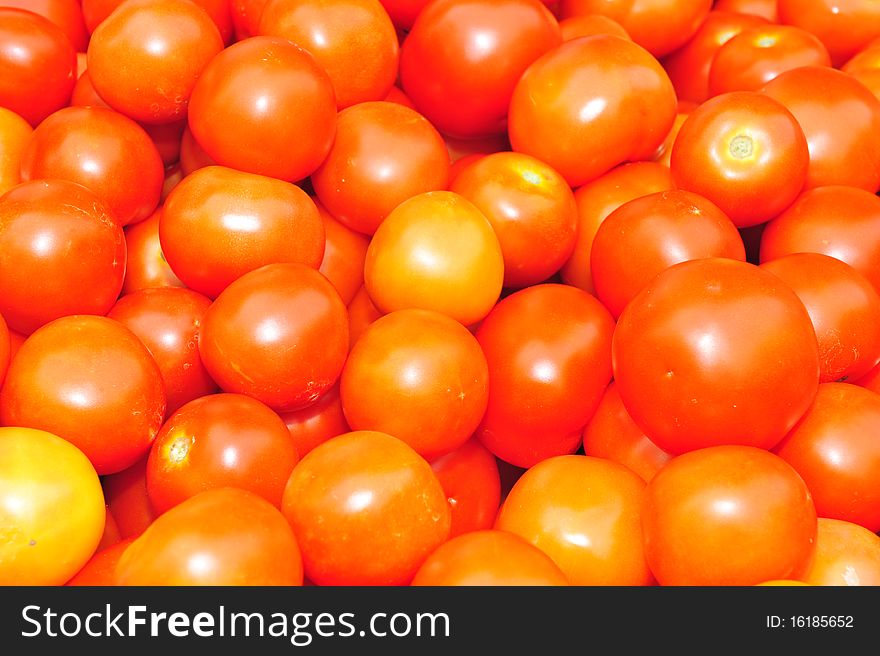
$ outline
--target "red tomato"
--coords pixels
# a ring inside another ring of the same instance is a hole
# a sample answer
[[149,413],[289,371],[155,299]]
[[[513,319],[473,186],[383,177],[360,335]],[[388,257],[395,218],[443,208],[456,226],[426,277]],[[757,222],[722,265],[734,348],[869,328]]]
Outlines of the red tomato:
[[682,125],[671,150],[670,167],[676,187],[700,194],[716,204],[740,228],[765,222],[787,208],[795,199],[808,181],[811,163],[808,139],[795,117],[782,103],[756,92],[740,91],[723,94],[706,101],[692,111]]
[[162,252],[159,236],[159,226],[162,206],[148,218],[135,224],[129,225],[123,230],[126,244],[127,262],[122,290],[123,295],[142,289],[158,287],[184,287],[184,285],[171,269]]
[[196,82],[210,61],[223,50],[223,41],[217,27],[204,10],[192,2],[181,0],[128,0],[94,28],[87,52],[89,74],[96,91],[109,106],[138,121],[149,123],[166,123],[185,117]]
[[150,504],[146,486],[146,467],[149,451],[137,461],[119,472],[102,477],[102,483],[109,510],[114,518],[122,538],[125,539],[138,536],[151,524],[157,515]]
[[619,22],[607,16],[597,13],[595,14],[584,14],[572,16],[559,21],[559,25],[563,40],[567,41],[584,36],[592,36],[598,34],[609,34],[618,36],[623,38],[630,39],[629,35]]
[[611,35],[598,35],[566,42],[537,59],[519,78],[510,101],[508,133],[513,150],[534,156],[556,169],[572,186],[578,186],[596,178],[620,163],[649,158],[663,142],[674,121],[677,101],[673,87],[666,72],[651,54],[631,41]]
[[146,470],[146,486],[152,508],[160,514],[203,490],[229,486],[253,492],[280,508],[284,487],[299,458],[291,436],[281,418],[266,405],[250,397],[237,394],[215,394],[201,397],[187,403],[169,417],[158,434],[151,448]]
[[488,367],[479,343],[465,327],[450,317],[431,310],[408,309],[391,312],[373,322],[362,334],[349,353],[340,378],[340,396],[347,422],[353,430],[373,430],[388,433],[402,440],[426,459],[431,460],[459,448],[471,437],[484,415],[488,398]]
[[4,107],[0,107],[0,196],[21,181],[20,166],[22,155],[30,139],[33,129],[26,120],[14,112]]
[[661,585],[753,585],[771,579],[796,578],[809,564],[814,551],[817,531],[816,509],[808,489],[796,471],[781,458],[763,449],[747,446],[716,446],[689,452],[672,459],[648,482],[642,511],[645,551],[651,570]]
[[[233,25],[232,8],[229,3],[240,4],[249,0],[190,0],[191,2],[203,9],[213,21],[219,32],[224,43],[228,43],[233,35]],[[88,32],[93,32],[114,10],[126,0],[81,0],[82,8]],[[252,3],[258,0],[250,0]]]
[[344,414],[339,392],[339,385],[335,384],[314,403],[301,409],[280,414],[290,434],[300,459],[315,447],[331,438],[351,431]]
[[381,432],[355,431],[333,438],[314,448],[294,468],[284,492],[282,510],[296,533],[303,556],[305,575],[317,585],[407,585],[428,555],[448,538],[450,527],[450,513],[442,487],[427,462],[401,440]]
[[874,438],[880,425],[880,395],[863,387],[846,383],[825,383],[820,386],[815,401],[806,414],[775,449],[776,453],[798,471],[810,490],[819,516],[857,523],[874,532],[880,531],[880,442]]
[[126,539],[97,551],[86,563],[65,585],[70,586],[116,586],[116,579],[115,574],[117,563],[134,538],[126,538]]
[[450,159],[442,138],[435,128],[417,111],[396,103],[379,101],[362,103],[348,108],[339,113],[335,140],[327,156],[311,177],[316,195],[331,214],[349,228],[371,236],[388,214],[400,203],[420,193],[446,189],[449,178]]
[[353,347],[357,340],[367,327],[384,314],[375,306],[368,293],[365,286],[362,286],[355,295],[348,305],[349,324],[350,346]]
[[864,375],[880,361],[880,296],[871,283],[853,267],[833,257],[817,253],[794,253],[763,263],[762,267],[778,276],[794,290],[804,304],[811,318],[819,343],[820,367],[820,382],[854,380]]
[[608,311],[594,296],[570,286],[555,284],[540,284],[520,290],[500,301],[481,324],[476,335],[485,353],[489,368],[489,396],[488,407],[477,435],[483,444],[499,458],[520,467],[529,467],[549,457],[573,453],[580,444],[583,428],[594,412],[611,377],[611,342],[615,323]]
[[777,10],[778,0],[715,0],[713,7],[716,10],[720,10],[758,16],[772,22],[778,22],[778,15]]
[[413,27],[415,20],[430,0],[380,0],[386,10],[396,26],[402,29],[409,30]]
[[810,565],[801,577],[803,581],[810,585],[831,586],[880,586],[880,536],[857,524],[830,518],[819,518],[814,557]]
[[657,275],[628,305],[619,317],[612,344],[614,378],[624,404],[634,420],[661,449],[676,453],[722,444],[752,445],[768,449],[777,444],[809,408],[819,384],[819,359],[816,335],[806,308],[791,288],[774,275],[752,264],[724,258],[706,258],[676,264]]
[[259,23],[263,9],[269,0],[228,0],[229,7],[231,12],[234,29],[234,33],[237,40],[241,40],[258,34]]
[[722,257],[745,261],[745,252],[742,240],[733,222],[715,204],[698,194],[676,189],[646,195],[625,203],[611,213],[598,227],[591,250],[591,273],[597,296],[615,317],[619,317],[627,303],[658,273],[679,262],[707,257]]
[[99,197],[81,185],[64,180],[37,180],[18,185],[0,197],[0,312],[12,329],[28,334],[50,321],[71,314],[105,314],[112,306],[121,291],[126,263],[126,248],[123,231]]
[[674,122],[664,141],[658,148],[652,156],[651,161],[657,162],[667,167],[671,167],[671,154],[672,148],[682,126],[692,111],[696,108],[696,104],[685,101],[680,101]]
[[56,25],[44,17],[29,11],[21,9],[0,7],[0,68],[4,72],[0,79],[0,106],[15,112],[35,127],[48,115],[68,104],[76,79],[75,75],[77,64],[76,52],[67,35]]
[[211,303],[210,299],[190,289],[171,287],[140,290],[124,296],[113,306],[107,315],[127,327],[142,341],[158,364],[164,383],[166,399],[166,417],[191,400],[215,392],[218,387],[208,374],[199,355],[198,343],[204,316]]
[[313,403],[337,381],[348,353],[348,325],[346,308],[332,284],[320,273],[305,264],[269,264],[244,275],[227,287],[217,298],[205,314],[199,344],[201,358],[210,375],[224,391],[246,394],[262,401],[278,412],[298,409]]
[[431,553],[416,573],[412,581],[412,586],[568,586],[568,579],[550,557],[518,535],[501,530],[481,530],[459,536],[444,543]]
[[283,37],[310,52],[332,80],[338,109],[342,109],[360,102],[382,100],[395,82],[398,73],[399,45],[394,25],[379,0],[269,0],[263,8],[257,34]]
[[240,276],[264,265],[278,263],[301,263],[317,269],[322,260],[325,244],[324,228],[314,201],[300,188],[288,182],[218,166],[200,168],[186,177],[170,192],[159,220],[159,234],[162,251],[173,272],[190,288],[213,299]]
[[777,7],[779,23],[795,25],[815,35],[822,40],[830,53],[834,66],[840,66],[867,43],[880,35],[880,6],[873,2],[865,2],[861,0],[778,0]]
[[0,316],[0,387],[2,385],[8,365],[10,361],[11,353],[11,340],[9,331],[6,323],[1,314]]
[[504,260],[504,287],[517,289],[545,281],[557,272],[570,256],[574,248],[577,232],[577,209],[572,190],[562,176],[552,168],[539,160],[521,153],[503,152],[487,155],[460,171],[449,189],[469,200],[486,216],[498,238]]
[[296,537],[281,512],[262,497],[242,489],[227,487],[203,491],[184,501],[157,518],[122,554],[116,567],[116,584],[126,586],[189,586],[196,585],[219,586],[239,585],[254,586],[297,586],[303,583],[302,559]]
[[860,187],[875,193],[880,187],[880,101],[864,85],[845,73],[828,67],[805,66],[781,73],[763,87],[762,92],[786,106],[800,125],[807,139],[810,155],[806,188],[821,186],[840,184]]
[[495,528],[516,534],[534,545],[551,557],[573,585],[649,585],[654,581],[645,559],[642,536],[641,517],[646,483],[629,469],[612,461],[588,456],[567,455],[550,458],[531,467],[517,480],[501,507]]
[[208,155],[219,164],[244,171],[296,182],[310,175],[326,157],[333,142],[336,126],[336,102],[331,79],[310,54],[282,37],[256,36],[237,42],[212,59],[196,82],[190,103],[188,117],[193,136]]
[[88,44],[89,34],[85,24],[81,2],[77,0],[2,0],[2,7],[14,7],[27,10],[40,15],[46,18],[62,30],[67,36],[77,52],[85,52]]
[[492,528],[499,508],[501,497],[501,483],[498,463],[495,457],[476,438],[471,438],[455,450],[431,461],[431,466],[445,492],[450,509],[451,517],[450,537],[478,530]]
[[403,89],[419,109],[442,133],[457,137],[475,137],[504,132],[512,93],[520,77],[533,61],[562,42],[558,23],[549,10],[538,0],[436,0],[423,10],[402,44],[400,59],[400,78]]
[[363,276],[364,264],[369,243],[368,237],[351,229],[332,216],[320,202],[315,202],[324,228],[325,242],[323,258],[318,269],[335,287],[346,306],[362,286],[364,281]]
[[148,451],[162,424],[165,412],[165,395],[161,372],[147,349],[131,331],[115,320],[99,316],[75,315],[58,319],[38,329],[22,345],[11,364],[0,397],[0,422],[7,426],[25,426],[49,431],[71,442],[84,452],[100,475],[121,471],[132,464]]

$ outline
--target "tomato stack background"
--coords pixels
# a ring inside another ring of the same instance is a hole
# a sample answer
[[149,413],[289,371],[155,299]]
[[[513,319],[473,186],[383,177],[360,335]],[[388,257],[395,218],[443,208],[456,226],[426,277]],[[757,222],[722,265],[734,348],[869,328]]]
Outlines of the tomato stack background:
[[879,585],[880,569],[880,6],[867,0],[97,0],[0,0],[0,585]]

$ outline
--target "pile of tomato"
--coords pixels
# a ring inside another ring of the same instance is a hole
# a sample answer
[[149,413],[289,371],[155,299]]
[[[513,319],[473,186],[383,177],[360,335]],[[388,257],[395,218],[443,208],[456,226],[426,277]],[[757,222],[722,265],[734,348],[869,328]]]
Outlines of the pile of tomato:
[[867,0],[0,0],[0,585],[879,585],[880,568],[880,5]]

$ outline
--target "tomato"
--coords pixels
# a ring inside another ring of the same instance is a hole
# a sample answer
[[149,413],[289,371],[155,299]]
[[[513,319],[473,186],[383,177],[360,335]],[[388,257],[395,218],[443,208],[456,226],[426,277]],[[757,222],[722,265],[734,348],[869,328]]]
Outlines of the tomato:
[[364,272],[365,287],[377,308],[385,313],[401,309],[416,308],[434,310],[448,315],[466,325],[474,324],[486,316],[500,296],[503,280],[503,257],[500,245],[490,223],[479,209],[461,195],[448,191],[435,191],[415,195],[398,205],[384,220],[374,234],[367,251]]
[[159,234],[162,251],[173,272],[190,288],[214,299],[232,282],[246,273],[267,264],[287,262],[301,263],[317,269],[323,256],[325,244],[324,228],[315,204],[302,189],[288,182],[218,166],[207,166],[187,175],[170,193],[159,220]]
[[814,34],[793,26],[770,24],[747,28],[727,40],[716,52],[710,67],[708,86],[710,96],[733,91],[758,91],[763,85],[783,72],[802,66],[831,66],[831,58],[824,44]]
[[128,467],[116,473],[102,476],[102,484],[109,510],[117,525],[122,539],[126,539],[140,535],[153,521],[157,515],[150,503],[146,487],[146,466],[149,455],[149,450],[144,456]]
[[777,4],[777,0],[715,0],[713,7],[716,10],[759,16],[771,22],[778,22]]
[[577,237],[572,254],[560,270],[561,278],[566,283],[593,294],[594,288],[590,268],[592,244],[599,226],[611,212],[626,202],[645,195],[674,188],[669,168],[655,162],[641,161],[623,164],[575,190],[574,194],[578,215]]
[[461,535],[444,543],[428,556],[412,580],[412,586],[568,586],[568,579],[550,557],[518,535],[501,530],[480,530]]
[[476,438],[471,438],[456,449],[431,461],[431,466],[441,484],[448,500],[451,516],[450,538],[473,531],[492,528],[501,502],[501,485],[498,461]]
[[118,321],[129,329],[142,341],[158,364],[163,379],[166,399],[166,418],[185,403],[216,391],[217,385],[208,374],[199,356],[198,341],[204,316],[211,303],[210,299],[189,289],[173,287],[140,290],[124,296],[112,307],[107,316]]
[[814,557],[810,565],[801,577],[808,585],[835,586],[880,586],[880,536],[857,524],[841,520],[828,518],[819,518]]
[[612,381],[606,389],[593,415],[583,430],[583,448],[585,455],[608,459],[628,467],[647,482],[672,456],[650,440],[632,419],[622,402],[616,384]]
[[77,52],[85,52],[89,38],[89,33],[86,28],[81,3],[77,0],[2,0],[2,7],[14,7],[27,10],[45,17],[64,32]]
[[549,457],[573,453],[580,444],[583,428],[594,412],[611,377],[611,345],[614,321],[607,309],[594,297],[580,289],[558,284],[541,284],[522,289],[506,297],[496,305],[477,330],[476,336],[485,353],[489,369],[489,396],[488,407],[477,435],[483,444],[499,458],[520,467],[529,467]]
[[[223,42],[228,44],[233,34],[233,20],[231,4],[242,4],[239,0],[191,0],[192,3],[198,6],[207,13],[219,31]],[[83,13],[88,31],[92,32],[126,0],[81,0]],[[249,0],[240,0],[246,3]]]
[[71,579],[66,582],[66,586],[115,586],[115,570],[118,562],[122,555],[134,538],[128,538],[113,545],[98,550],[89,560]]
[[816,510],[808,488],[795,470],[781,458],[763,449],[747,446],[726,445],[695,450],[672,459],[647,484],[642,512],[645,552],[651,570],[661,585],[753,585],[770,579],[795,578],[808,566],[814,552],[817,530]]
[[202,491],[159,516],[123,553],[116,567],[116,584],[126,586],[189,586],[196,585],[298,586],[303,582],[302,560],[296,537],[281,512],[262,497],[246,490],[227,487]]
[[348,306],[350,345],[352,348],[360,336],[369,325],[384,314],[375,306],[368,293],[365,286],[362,286],[356,293]]
[[333,142],[336,125],[336,102],[332,84],[328,75],[308,52],[282,37],[255,36],[229,46],[206,66],[194,87],[188,113],[189,126],[195,139],[208,155],[219,164],[244,171],[296,182],[310,175],[326,157]]
[[26,120],[14,112],[0,106],[0,196],[21,181],[20,166],[22,155],[30,139],[33,129]]
[[513,533],[523,538],[550,556],[573,585],[649,585],[654,581],[646,562],[642,541],[641,512],[646,483],[629,469],[612,461],[588,456],[564,455],[547,459],[529,468],[515,483],[500,509],[495,528]]
[[397,27],[407,30],[411,29],[416,19],[421,12],[430,0],[380,0],[382,4]]
[[147,349],[131,331],[115,320],[99,316],[75,315],[58,319],[40,328],[28,338],[19,350],[9,368],[4,386],[0,392],[0,422],[7,426],[24,426],[50,431],[70,441],[84,452],[101,475],[117,472],[129,466],[147,452],[163,421],[165,410],[165,392],[160,370]]
[[315,447],[294,468],[284,491],[282,510],[293,528],[301,547],[306,577],[318,585],[407,585],[428,555],[448,538],[450,526],[450,513],[442,487],[427,462],[401,440],[381,432],[355,431],[335,437]]
[[819,343],[820,365],[820,382],[854,380],[864,375],[880,361],[880,297],[870,281],[848,264],[828,255],[816,253],[795,253],[763,263],[762,267],[778,276],[796,292],[810,315]]
[[399,204],[417,194],[446,189],[449,178],[450,159],[441,136],[426,118],[414,110],[399,104],[385,101],[361,103],[343,110],[338,116],[335,140],[326,158],[311,176],[316,195],[332,216],[351,229],[371,236],[390,212]]
[[558,24],[549,10],[538,0],[436,0],[424,9],[403,42],[400,57],[400,78],[403,89],[417,107],[442,133],[457,137],[475,137],[504,132],[512,93],[521,75],[536,59],[563,42]]
[[97,472],[84,454],[72,444],[51,433],[22,427],[0,427],[0,461],[4,462],[0,474],[0,524],[3,528],[4,538],[0,544],[0,585],[32,586],[61,585],[69,579],[91,558],[101,538],[105,520],[104,498]]
[[165,259],[159,237],[159,225],[162,208],[161,205],[150,217],[137,223],[125,226],[124,235],[126,246],[127,262],[121,293],[125,295],[141,289],[160,287],[184,287],[183,283],[173,272]]
[[407,309],[392,312],[376,320],[362,334],[349,353],[340,378],[340,397],[347,422],[353,430],[373,430],[388,433],[402,440],[426,459],[431,460],[452,451],[465,443],[475,431],[485,412],[488,399],[488,367],[479,343],[465,327],[450,317],[431,310]]
[[700,194],[716,204],[740,228],[765,222],[787,208],[795,199],[808,181],[811,162],[808,140],[795,117],[781,102],[756,92],[740,91],[722,94],[706,101],[692,111],[682,125],[671,150],[670,167],[676,187]]
[[0,106],[18,114],[34,127],[50,114],[68,104],[76,79],[76,51],[65,33],[57,26],[42,16],[23,9],[0,7],[0,66],[4,74],[0,77]]
[[299,409],[313,403],[337,381],[348,353],[348,325],[346,308],[333,286],[321,273],[303,264],[269,264],[244,275],[229,285],[215,300],[204,316],[199,343],[200,356],[208,372],[224,391],[246,394],[260,400],[279,412]]
[[744,261],[745,253],[743,243],[735,225],[715,204],[698,194],[678,189],[649,194],[625,203],[611,213],[598,227],[591,250],[591,273],[597,296],[616,319],[626,305],[654,276],[670,266],[679,262],[706,257],[723,257]]
[[269,0],[263,8],[257,34],[284,37],[310,52],[332,80],[338,109],[342,109],[360,102],[382,100],[395,82],[398,73],[399,45],[394,25],[379,0]]
[[128,0],[94,28],[87,52],[89,73],[95,90],[109,106],[138,121],[149,123],[173,122],[185,117],[196,82],[210,61],[223,50],[223,41],[216,26],[206,12],[192,2],[181,0]]
[[880,8],[874,3],[857,0],[778,0],[778,18],[780,23],[794,25],[814,34],[826,45],[835,66],[840,66],[867,43],[880,35]]
[[762,92],[780,102],[788,108],[802,128],[808,143],[810,156],[806,188],[821,186],[840,184],[860,187],[875,193],[880,187],[880,101],[864,85],[845,73],[828,67],[804,66],[780,74],[764,86]]
[[60,180],[36,180],[18,185],[0,197],[0,311],[11,328],[27,335],[53,319],[72,314],[105,314],[112,306],[121,291],[126,263],[126,247],[122,229],[114,219],[108,207],[91,191],[76,183]]
[[560,0],[559,14],[563,19],[578,15],[599,13],[615,20],[623,27],[636,43],[648,50],[653,55],[659,58],[684,45],[693,36],[712,8],[712,0],[690,0],[683,2],[679,0]]
[[241,40],[258,34],[259,23],[263,9],[269,0],[228,0],[229,7],[231,14],[236,40]]
[[880,444],[874,437],[880,421],[880,395],[857,385],[845,383],[825,383],[820,386],[815,401],[801,420],[775,448],[775,452],[797,470],[811,491],[819,516],[857,523],[874,532],[880,531]]
[[557,272],[570,256],[574,248],[577,231],[577,210],[572,190],[562,176],[551,167],[528,155],[510,152],[489,154],[462,170],[450,186],[450,190],[471,201],[486,216],[498,238],[504,260],[504,287],[517,289],[545,281]]
[[880,291],[880,269],[876,266],[880,258],[880,199],[874,194],[863,189],[842,185],[830,185],[804,191],[788,209],[767,223],[761,235],[760,248],[760,260],[764,262],[797,252],[814,252],[828,255],[846,262],[871,281],[876,290]]
[[651,161],[657,162],[669,168],[671,164],[671,152],[675,141],[682,126],[690,114],[697,105],[688,101],[680,101],[678,105],[678,110],[672,126],[664,141],[658,148],[652,156]]
[[8,365],[10,361],[12,348],[10,335],[7,324],[0,314],[0,387],[2,385]]
[[247,490],[259,495],[274,505],[280,507],[283,489],[299,456],[286,426],[277,414],[264,404],[250,397],[237,394],[212,394],[189,401],[167,419],[151,448],[146,471],[147,490],[152,508],[160,514],[203,490],[229,486]]
[[644,49],[631,41],[611,35],[598,35],[565,42],[534,61],[519,78],[510,101],[508,133],[513,150],[534,156],[554,168],[574,187],[591,181],[624,161],[648,159],[663,142],[673,123],[676,112],[675,92],[667,74],[656,59]]
[[289,432],[298,455],[300,458],[317,446],[331,438],[351,431],[344,413],[339,392],[339,384],[337,383],[320,397],[316,402],[301,409],[279,414]]
[[629,39],[629,35],[619,22],[605,15],[596,13],[597,14],[588,14],[574,15],[559,21],[559,25],[563,40],[567,41],[584,36],[590,36],[598,34],[610,34]]
[[724,258],[706,258],[673,265],[656,276],[625,308],[618,321],[612,344],[613,373],[622,401],[636,423],[660,448],[675,453],[722,444],[750,445],[770,449],[779,442],[808,409],[816,394],[820,375],[817,339],[807,310],[793,290],[773,274],[752,264]]
[[322,260],[318,270],[327,277],[339,293],[346,306],[363,285],[363,269],[369,242],[368,237],[351,229],[333,217],[320,202],[315,202],[324,228],[325,246]]

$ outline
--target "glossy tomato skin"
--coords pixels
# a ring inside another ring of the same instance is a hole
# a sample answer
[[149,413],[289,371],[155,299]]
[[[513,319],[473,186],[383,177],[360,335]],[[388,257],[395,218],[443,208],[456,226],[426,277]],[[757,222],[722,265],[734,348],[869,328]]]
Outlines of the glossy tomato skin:
[[161,372],[147,349],[131,331],[113,319],[89,315],[71,315],[51,322],[32,334],[20,348],[7,373],[7,378],[0,394],[0,421],[7,426],[27,426],[52,432],[70,441],[83,451],[101,475],[117,472],[129,466],[147,452],[163,421],[166,401]]
[[126,247],[126,267],[121,294],[125,295],[142,289],[166,287],[185,287],[184,283],[173,272],[167,262],[162,251],[159,235],[159,223],[163,209],[161,205],[151,216],[137,223],[125,227],[124,232]]
[[750,445],[769,449],[779,442],[807,410],[815,397],[820,375],[817,338],[807,311],[793,290],[777,277],[752,264],[723,258],[706,258],[677,264],[660,273],[632,300],[619,317],[612,344],[613,372],[622,401],[634,420],[661,449],[676,453],[722,444]]
[[849,0],[832,2],[831,0],[779,0],[777,9],[779,23],[795,25],[817,36],[827,47],[832,57],[833,64],[838,67],[848,60],[856,52],[880,34],[880,8],[874,3]]
[[581,186],[623,162],[649,158],[663,142],[673,123],[676,112],[675,92],[667,74],[657,60],[644,49],[631,41],[611,35],[598,35],[568,41],[548,52],[532,63],[516,84],[510,103],[508,132],[512,149],[536,157],[553,167],[573,186]]
[[[302,552],[306,577],[318,585],[407,585],[427,556],[448,538],[450,526],[450,513],[442,487],[427,462],[401,440],[381,432],[355,431],[333,438],[316,447],[300,461],[293,471],[284,492],[282,510],[296,533]],[[348,535],[348,540],[340,540],[339,535]]]
[[588,456],[566,455],[549,458],[531,467],[516,481],[503,503],[494,528],[519,535],[549,555],[564,573],[572,585],[650,585],[654,581],[646,561],[642,542],[641,511],[646,483],[629,469],[612,461]]
[[811,564],[800,578],[809,585],[828,586],[880,586],[880,536],[860,525],[842,520],[819,517],[815,552]]
[[430,0],[381,0],[382,5],[386,10],[394,23],[399,29],[410,30],[419,14],[424,8]]
[[539,0],[501,0],[491,3],[474,0],[439,0],[424,9],[403,43],[400,58],[400,78],[403,90],[416,106],[442,133],[457,137],[475,137],[504,132],[511,95],[518,79],[533,61],[563,41],[556,19]]
[[350,346],[353,347],[356,342],[367,327],[384,314],[385,314],[376,307],[369,295],[365,286],[362,286],[357,292],[348,305],[349,327],[349,334]]
[[5,375],[12,353],[11,354],[12,347],[10,335],[7,324],[0,314],[0,387],[2,385]]
[[126,248],[123,231],[105,204],[94,193],[77,183],[61,180],[35,180],[18,185],[0,197],[0,311],[12,329],[27,334],[52,320],[71,314],[105,314],[112,306],[121,291],[126,263]]
[[559,586],[568,585],[567,578],[549,556],[519,536],[509,532],[491,529],[471,532],[447,541],[430,554],[411,581],[413,586]]
[[753,585],[770,579],[797,578],[810,562],[815,546],[817,527],[816,509],[807,486],[794,469],[777,455],[756,447],[727,445],[695,450],[672,459],[647,484],[642,514],[646,557],[653,573],[660,585]]
[[27,121],[16,113],[4,107],[0,107],[0,194],[4,193],[21,181],[20,165],[22,156],[31,136],[33,129]]
[[820,382],[853,381],[867,374],[880,360],[880,296],[868,279],[848,264],[831,256],[818,253],[794,253],[763,263],[761,267],[775,274],[792,287],[804,304],[811,318],[819,342],[820,364]]
[[18,114],[35,127],[48,115],[65,106],[69,102],[76,79],[76,51],[65,33],[56,25],[42,16],[23,9],[0,7],[0,60],[4,73],[0,82],[0,105]]
[[64,584],[68,586],[112,586],[116,585],[115,570],[118,562],[124,552],[134,539],[127,538],[112,545],[99,549],[95,553],[77,573]]
[[299,410],[279,413],[287,428],[300,459],[319,444],[331,438],[352,431],[346,420],[339,393],[338,382],[325,393],[315,402]]
[[248,491],[230,487],[203,491],[184,501],[156,519],[126,550],[116,566],[116,585],[132,586],[145,585],[181,586],[202,585],[297,586],[303,583],[302,560],[295,535],[279,510],[260,496]]
[[708,100],[692,111],[682,125],[671,150],[670,168],[677,187],[703,195],[717,205],[739,227],[746,227],[764,222],[786,209],[800,193],[809,179],[810,153],[807,138],[795,117],[782,103],[756,92],[738,91],[723,94]]
[[288,182],[220,166],[208,166],[188,174],[168,195],[159,222],[159,234],[162,251],[171,269],[189,288],[215,299],[231,282],[264,265],[285,262],[298,262],[317,269],[323,256],[325,244],[324,228],[314,201],[300,188]]
[[353,230],[332,216],[320,202],[315,202],[324,229],[325,243],[323,256],[318,270],[333,284],[345,304],[349,304],[356,293],[363,285],[364,264],[369,243],[369,237]]
[[564,41],[570,40],[584,36],[591,36],[597,34],[610,34],[629,39],[629,34],[621,24],[612,18],[601,14],[581,14],[559,20],[560,29]]
[[774,450],[782,458],[798,471],[811,491],[819,516],[857,523],[874,532],[880,530],[880,447],[874,436],[880,423],[880,395],[863,387],[846,383],[823,383],[820,387],[813,405],[801,420]]
[[714,5],[714,9],[725,11],[757,16],[771,22],[778,22],[777,0],[715,0]]
[[263,9],[269,0],[229,0],[230,11],[231,13],[236,40],[241,40],[258,34],[260,17]]
[[705,257],[722,257],[745,261],[744,246],[734,223],[713,203],[699,194],[677,189],[647,195],[627,202],[609,214],[596,231],[591,251],[591,273],[597,296],[617,319],[627,303],[658,273],[678,262]]
[[307,51],[281,37],[255,36],[233,44],[211,60],[198,79],[193,90],[188,115],[192,134],[208,156],[219,164],[244,171],[293,182],[309,176],[327,156],[334,138],[336,126],[336,102],[331,79]]
[[611,378],[611,341],[615,322],[607,309],[593,296],[570,286],[548,283],[519,290],[500,301],[481,324],[475,335],[485,353],[489,368],[489,398],[487,410],[477,434],[482,443],[499,458],[520,467],[529,467],[549,457],[573,453],[579,446],[583,428],[594,412],[604,390]]
[[54,434],[45,431],[19,427],[0,427],[0,458],[4,464],[0,476],[0,523],[4,528],[4,539],[0,545],[0,583],[5,586],[32,586],[61,585],[74,575],[91,557],[99,544],[105,523],[104,498],[96,471],[84,454],[73,445]]
[[348,353],[348,327],[346,307],[330,282],[316,270],[303,264],[269,264],[244,275],[227,287],[217,298],[205,314],[199,344],[201,358],[211,376],[224,391],[251,395],[279,412],[299,409],[313,403],[337,381]]
[[286,482],[299,457],[285,423],[269,407],[253,398],[237,394],[214,394],[198,398],[184,405],[165,422],[151,448],[146,471],[147,492],[153,509],[160,514],[203,490],[228,486],[252,491],[279,508]]
[[83,12],[80,0],[3,0],[3,7],[14,7],[27,10],[43,16],[60,28],[67,36],[77,52],[82,54],[86,50],[89,36],[83,16]]
[[200,359],[198,345],[202,321],[211,303],[210,299],[190,289],[171,287],[140,290],[124,296],[108,312],[107,316],[118,321],[129,329],[142,341],[158,364],[164,384],[166,400],[166,417],[177,410],[183,404],[217,390],[217,385],[209,375]]
[[102,476],[102,484],[108,508],[117,525],[121,538],[125,539],[139,535],[150,525],[157,515],[150,503],[146,487],[146,466],[149,455],[149,450],[144,456],[128,467],[116,473]]
[[434,126],[416,110],[388,101],[361,103],[343,110],[338,115],[336,137],[328,155],[311,177],[316,195],[331,214],[348,227],[366,235],[372,235],[388,214],[399,204],[417,194],[446,189],[449,178],[450,158],[442,138]]
[[110,109],[99,107],[68,107],[53,113],[37,127],[22,157],[22,180],[55,178],[76,182],[92,190],[108,207],[118,223],[123,226],[146,219],[158,206],[164,178],[164,165],[156,147],[144,129],[127,117]]

